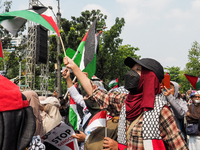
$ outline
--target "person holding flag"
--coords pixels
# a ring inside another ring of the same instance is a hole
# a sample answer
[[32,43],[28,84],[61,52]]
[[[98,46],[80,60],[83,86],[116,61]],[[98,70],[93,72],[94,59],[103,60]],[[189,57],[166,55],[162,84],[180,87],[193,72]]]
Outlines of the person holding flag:
[[125,75],[125,88],[129,90],[129,94],[121,93],[110,93],[103,91],[99,90],[82,72],[79,68],[69,57],[64,57],[64,63],[66,67],[71,69],[89,96],[88,98],[91,98],[98,102],[102,110],[104,108],[110,111],[112,110],[115,114],[120,114],[118,129],[118,135],[117,144],[111,145],[111,141],[117,143],[111,139],[105,139],[104,148],[116,150],[118,149],[122,150],[141,149],[168,149],[173,150],[188,149],[186,142],[184,140],[181,132],[178,128],[175,121],[174,116],[170,109],[166,104],[165,98],[161,90],[160,84],[164,76],[164,70],[161,64],[157,61],[153,59],[149,58],[144,58],[140,60],[135,59],[131,57],[126,58],[124,62],[126,66],[130,67],[131,70]]
[[187,104],[185,100],[184,102],[183,100],[178,98],[179,90],[179,84],[174,81],[170,81],[170,89],[165,88],[166,92],[165,90],[164,95],[166,96],[167,100],[169,103],[168,105],[171,109],[174,114],[177,125],[177,127],[181,130],[184,137],[185,138],[186,138],[184,126],[184,118],[188,110]]
[[[79,133],[75,133],[77,134],[72,136],[78,139],[76,140],[81,143],[80,149],[84,149],[85,145],[83,144],[87,144],[85,149],[90,150],[90,149],[95,150],[100,148],[101,146],[103,149],[103,137],[105,137],[107,132],[107,138],[109,138],[116,139],[117,135],[117,126],[118,122],[114,122],[111,120],[107,120],[107,112],[105,111],[101,111],[99,106],[95,101],[91,101],[87,99],[84,98],[78,91],[73,84],[73,83],[70,77],[70,72],[67,68],[63,70],[62,74],[63,76],[66,80],[68,86],[68,90],[71,96],[77,104],[81,105],[83,108],[84,115],[82,123],[79,130]],[[96,148],[94,148],[94,145],[92,141],[95,141]],[[94,81],[97,86],[100,86],[96,82]],[[100,138],[98,137],[95,136],[100,135]],[[108,126],[106,128],[106,122]]]

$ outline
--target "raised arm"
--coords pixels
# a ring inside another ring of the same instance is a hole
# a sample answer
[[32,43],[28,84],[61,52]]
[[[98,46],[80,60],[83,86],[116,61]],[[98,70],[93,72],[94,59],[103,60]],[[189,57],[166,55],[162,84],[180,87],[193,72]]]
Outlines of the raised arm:
[[65,56],[63,62],[64,60],[64,65],[68,68],[70,68],[73,72],[74,74],[77,78],[88,95],[91,96],[92,94],[92,86],[88,77],[86,77],[86,76],[73,61],[73,59],[72,61],[69,57]]
[[77,104],[79,104],[81,107],[86,108],[86,105],[83,99],[83,97],[78,91],[73,84],[73,83],[70,77],[70,73],[69,69],[66,68],[66,70],[65,68],[62,74],[63,76],[66,80],[68,86],[68,90],[71,96]]
[[120,111],[122,107],[127,96],[127,94],[121,93],[109,93],[105,91],[100,90],[96,85],[89,80],[86,76],[78,67],[70,58],[66,56],[64,59],[64,63],[66,67],[71,69],[77,78],[80,82],[83,87],[88,95],[88,99],[89,98],[96,101],[100,106],[100,109],[106,109],[114,114],[119,114]]

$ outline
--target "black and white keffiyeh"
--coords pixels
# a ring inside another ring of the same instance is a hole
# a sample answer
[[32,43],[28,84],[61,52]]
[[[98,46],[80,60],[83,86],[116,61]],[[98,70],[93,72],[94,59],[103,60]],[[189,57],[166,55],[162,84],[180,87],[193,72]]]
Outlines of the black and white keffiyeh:
[[163,106],[167,104],[165,100],[164,102],[164,97],[163,93],[156,95],[154,105],[154,109],[149,111],[145,111],[143,117],[143,128],[142,126],[143,132],[143,139],[145,140],[158,139],[162,139],[160,135],[159,124],[159,118],[161,110],[163,107]]
[[[157,139],[161,139],[159,127],[159,118],[160,112],[164,105],[166,105],[166,100],[165,102],[163,93],[161,93],[155,96],[154,109],[150,111],[145,111],[143,114],[143,128],[142,126],[143,132],[143,138],[144,140]],[[118,128],[118,140],[117,138],[118,143],[125,145],[126,145],[126,140],[127,142],[126,135],[126,109],[125,104],[124,104],[121,110],[120,115],[119,123]]]
[[120,116],[118,126],[118,131],[117,136],[118,134],[118,140],[117,138],[118,143],[125,145],[126,145],[126,110],[125,103],[122,107],[120,114]]
[[128,90],[123,87],[125,86],[121,86],[110,90],[109,92],[116,92],[128,94],[130,92]]

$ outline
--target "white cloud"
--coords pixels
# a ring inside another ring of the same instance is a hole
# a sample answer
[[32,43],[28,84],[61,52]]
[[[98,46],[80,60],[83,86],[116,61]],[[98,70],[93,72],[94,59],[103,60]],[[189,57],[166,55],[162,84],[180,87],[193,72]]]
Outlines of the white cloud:
[[157,0],[116,0],[120,5],[122,10],[123,16],[124,17],[126,22],[138,25],[145,24],[151,21],[157,20],[162,17],[161,16],[163,12],[168,5],[172,0],[161,0],[163,1]]
[[186,26],[185,24],[178,24],[176,25],[172,28],[173,31],[178,32],[184,32],[186,29],[187,31]]
[[172,57],[166,57],[164,60],[165,63],[174,63],[178,60],[176,58]]
[[141,2],[143,0],[116,0],[116,2],[118,2],[124,5],[132,7],[130,6],[138,6]]
[[163,10],[172,0],[149,0],[145,3],[145,1],[144,4],[147,4],[145,6],[147,7],[145,8],[150,8],[154,10],[155,11],[159,11],[159,12]]
[[[28,4],[22,3],[21,5],[21,2],[19,6],[18,4],[18,8],[17,6],[16,10],[21,10],[28,9]],[[12,7],[11,6],[11,8],[12,8]]]
[[194,0],[196,1],[192,1],[192,9],[199,10],[200,8],[200,0]]
[[167,13],[166,13],[165,17],[168,18],[177,18],[179,19],[186,18],[184,19],[189,18],[191,17],[191,15],[189,11],[185,11],[185,13],[182,9],[178,8],[175,8],[177,9],[172,9]]
[[143,22],[144,21],[140,18],[143,18],[143,14],[138,12],[138,9],[136,8],[132,8],[134,9],[130,9],[127,14],[126,12],[123,17],[125,18],[125,20],[127,23],[132,22],[135,20],[137,24],[142,24]]

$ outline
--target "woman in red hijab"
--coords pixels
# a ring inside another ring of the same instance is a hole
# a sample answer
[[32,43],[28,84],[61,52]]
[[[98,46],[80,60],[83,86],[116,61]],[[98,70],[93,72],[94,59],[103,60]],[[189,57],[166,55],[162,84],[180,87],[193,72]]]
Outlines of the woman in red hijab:
[[[64,63],[66,67],[71,69],[81,83],[81,84],[89,96],[90,100],[95,100],[99,104],[101,109],[106,109],[115,115],[120,115],[118,127],[118,140],[114,141],[105,136],[103,148],[104,147],[107,149],[111,149],[115,150],[120,149],[124,150],[126,148],[129,150],[135,149],[139,150],[148,149],[168,149],[172,150],[179,149],[188,149],[187,145],[184,140],[181,131],[177,127],[172,113],[166,105],[165,98],[160,88],[160,84],[164,76],[163,68],[160,63],[153,59],[149,58],[144,58],[139,60],[129,57],[125,59],[125,65],[132,69],[125,75],[125,88],[130,91],[128,95],[123,93],[110,93],[102,91],[95,86],[89,79],[85,77],[81,71],[73,61],[70,58],[66,57],[64,59]],[[63,73],[64,76],[64,73],[69,70],[67,69]]]

